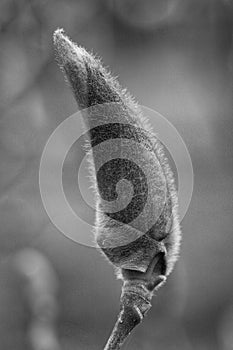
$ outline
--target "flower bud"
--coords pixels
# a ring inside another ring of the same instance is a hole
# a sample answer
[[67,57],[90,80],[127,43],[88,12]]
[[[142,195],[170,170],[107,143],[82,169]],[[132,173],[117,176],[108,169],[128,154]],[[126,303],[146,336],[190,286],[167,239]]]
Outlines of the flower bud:
[[149,308],[153,292],[166,281],[166,276],[170,273],[177,258],[180,240],[180,230],[177,212],[177,198],[172,171],[164,154],[163,148],[148,124],[139,107],[132,98],[119,84],[102,65],[99,59],[74,43],[66,36],[62,30],[58,30],[53,34],[57,60],[67,79],[73,91],[78,105],[82,110],[83,119],[88,130],[89,142],[89,157],[93,186],[96,193],[96,212],[95,235],[97,244],[103,253],[113,265],[119,278],[124,281],[121,300],[121,313],[115,328],[106,349],[117,349],[127,335],[142,319]]

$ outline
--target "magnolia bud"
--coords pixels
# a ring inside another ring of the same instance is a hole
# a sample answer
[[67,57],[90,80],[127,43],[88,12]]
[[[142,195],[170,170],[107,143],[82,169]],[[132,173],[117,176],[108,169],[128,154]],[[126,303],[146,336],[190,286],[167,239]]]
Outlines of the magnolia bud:
[[124,281],[121,299],[121,312],[113,332],[105,349],[118,349],[128,334],[143,318],[150,307],[150,301],[155,290],[166,280],[166,276],[170,273],[177,258],[180,240],[180,230],[177,212],[177,196],[174,184],[173,175],[166,158],[162,146],[149,126],[139,107],[132,98],[105,69],[97,58],[72,42],[64,34],[62,30],[57,30],[54,35],[54,41],[57,60],[65,75],[73,91],[78,104],[83,111],[83,119],[88,129],[89,143],[89,151],[92,179],[96,193],[96,215],[95,234],[97,245],[115,268],[117,275]]

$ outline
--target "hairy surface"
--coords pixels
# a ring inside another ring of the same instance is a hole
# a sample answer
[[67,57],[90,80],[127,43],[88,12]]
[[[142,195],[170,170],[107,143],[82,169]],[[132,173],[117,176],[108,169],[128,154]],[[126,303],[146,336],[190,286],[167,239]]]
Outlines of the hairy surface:
[[[125,280],[145,280],[147,287],[151,290],[158,285],[158,276],[166,276],[171,272],[178,255],[181,235],[177,211],[177,196],[172,172],[170,168],[162,146],[151,129],[146,117],[142,115],[139,107],[134,100],[119,84],[102,65],[100,60],[72,42],[61,30],[57,30],[54,35],[54,41],[58,63],[65,74],[67,80],[72,89],[77,102],[81,109],[90,108],[83,112],[83,119],[89,131],[89,140],[88,144],[91,178],[96,194],[96,206],[97,210],[95,231],[96,241],[101,250],[107,258],[114,266],[119,277]],[[110,203],[110,210],[106,207],[106,202]],[[105,145],[109,141],[109,148]],[[130,204],[126,201],[131,198]],[[107,160],[103,161],[104,155]]]

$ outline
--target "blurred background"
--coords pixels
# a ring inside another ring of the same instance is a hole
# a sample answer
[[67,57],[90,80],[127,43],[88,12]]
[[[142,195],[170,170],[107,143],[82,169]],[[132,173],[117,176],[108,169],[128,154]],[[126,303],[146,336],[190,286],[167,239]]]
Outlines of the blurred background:
[[194,190],[191,205],[182,223],[183,239],[180,259],[168,281],[153,300],[153,307],[141,326],[136,329],[125,345],[124,349],[191,350],[233,350],[233,214],[233,140],[233,0],[11,0],[1,0],[0,5],[0,349],[9,350],[92,350],[102,349],[109,335],[118,313],[121,282],[115,279],[112,268],[95,249],[82,246],[63,236],[51,223],[41,203],[38,180],[39,164],[44,145],[52,131],[67,117],[77,111],[77,106],[54,60],[52,33],[61,26],[74,41],[97,54],[141,104],[156,110],[166,117],[178,130],[189,149],[194,169]]

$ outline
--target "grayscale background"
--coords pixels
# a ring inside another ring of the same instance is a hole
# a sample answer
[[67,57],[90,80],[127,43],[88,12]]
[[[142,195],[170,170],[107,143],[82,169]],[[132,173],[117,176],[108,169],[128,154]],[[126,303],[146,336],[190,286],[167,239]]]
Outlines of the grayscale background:
[[[180,259],[168,281],[153,300],[153,307],[144,321],[133,333],[123,348],[130,350],[233,350],[233,179],[233,0],[56,0],[1,0],[0,5],[0,350],[95,350],[103,348],[118,314],[121,282],[116,280],[112,268],[97,250],[74,243],[59,232],[50,221],[42,205],[38,183],[40,158],[45,144],[52,131],[66,118],[77,111],[76,103],[55,62],[52,44],[52,33],[61,26],[74,41],[99,55],[124,87],[128,88],[141,104],[156,110],[164,116],[176,127],[186,144],[192,158],[194,173],[194,190],[190,207],[182,222],[183,240]],[[90,194],[88,179],[84,180]]]

